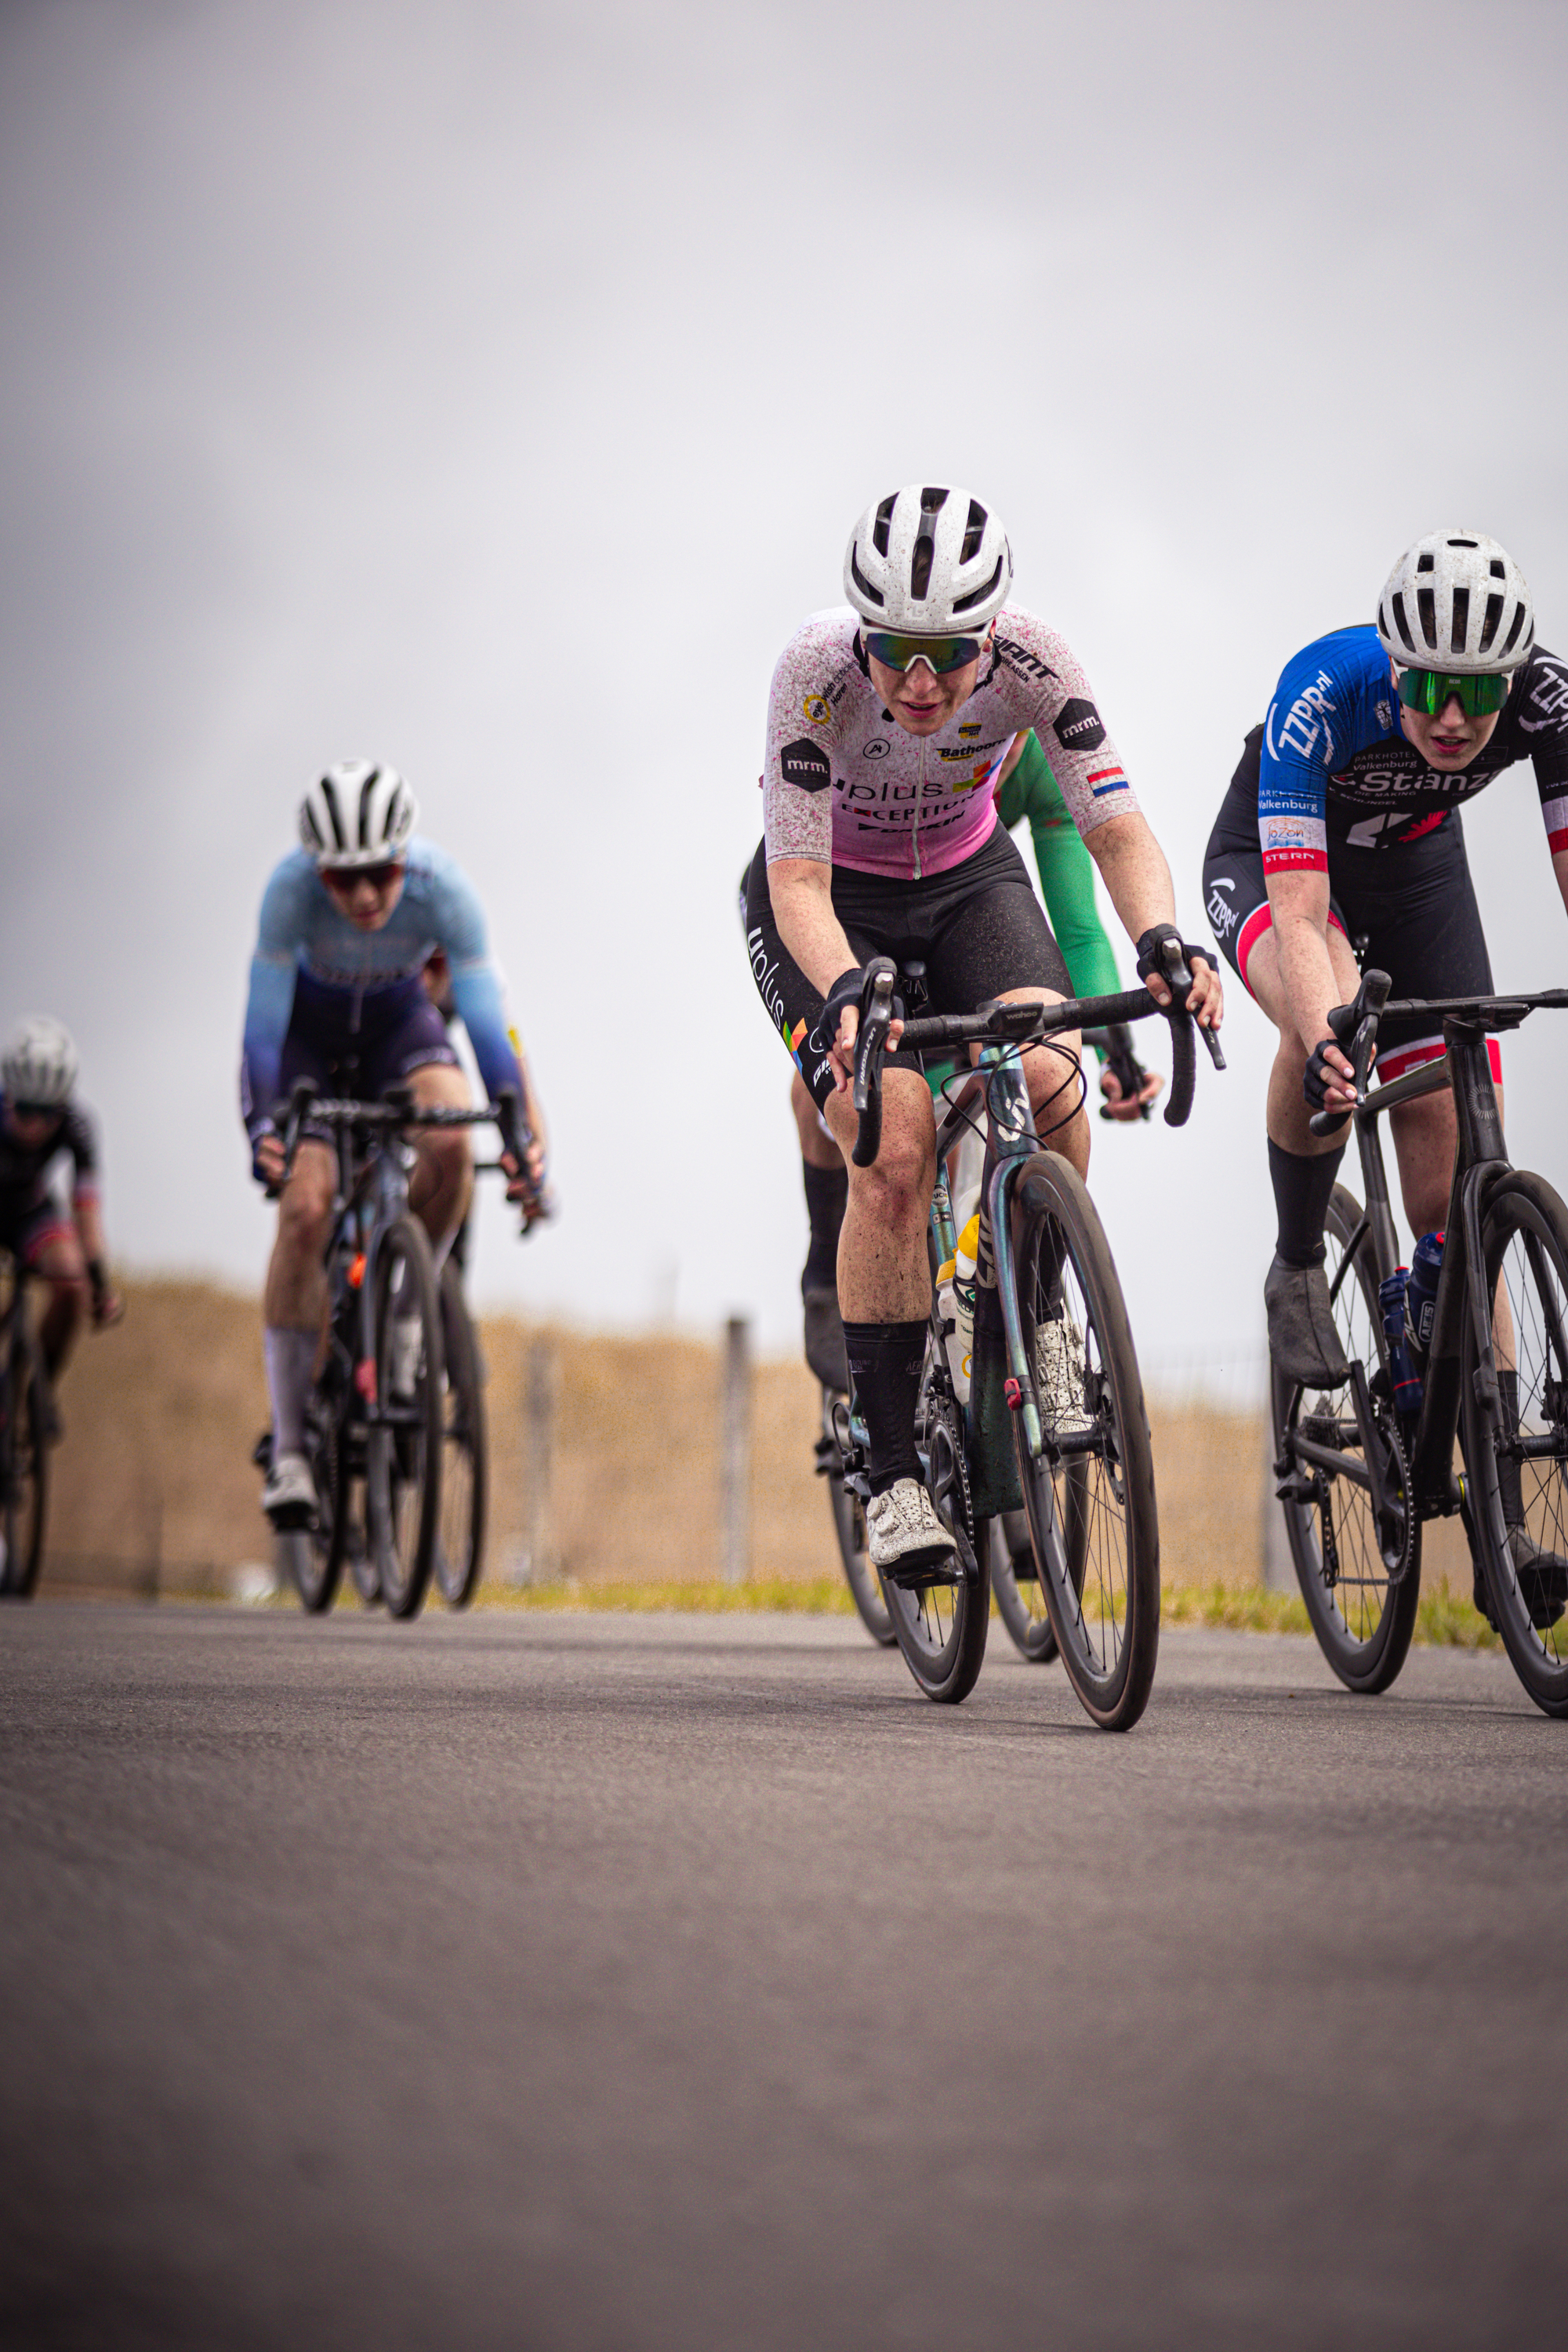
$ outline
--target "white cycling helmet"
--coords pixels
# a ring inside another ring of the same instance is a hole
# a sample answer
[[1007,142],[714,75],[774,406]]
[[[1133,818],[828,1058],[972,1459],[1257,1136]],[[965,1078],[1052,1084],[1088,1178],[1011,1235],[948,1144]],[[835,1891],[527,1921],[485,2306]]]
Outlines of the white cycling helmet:
[[843,564],[847,600],[868,625],[886,631],[928,635],[981,632],[1005,603],[1013,579],[1010,549],[1000,520],[965,488],[910,485],[867,509],[853,531]]
[[0,1055],[0,1085],[11,1104],[50,1108],[61,1108],[68,1101],[78,1076],[78,1058],[74,1043],[62,1024],[49,1016],[36,1014],[24,1016],[12,1032]]
[[1534,618],[1530,593],[1522,573],[1499,542],[1479,532],[1459,530],[1431,533],[1415,542],[1395,565],[1379,599],[1377,629],[1381,644],[1394,664],[1458,675],[1510,672],[1527,661],[1534,643]]
[[336,763],[309,790],[300,808],[300,830],[302,845],[315,856],[319,868],[367,866],[402,858],[417,818],[417,803],[397,770],[368,761],[347,761]]

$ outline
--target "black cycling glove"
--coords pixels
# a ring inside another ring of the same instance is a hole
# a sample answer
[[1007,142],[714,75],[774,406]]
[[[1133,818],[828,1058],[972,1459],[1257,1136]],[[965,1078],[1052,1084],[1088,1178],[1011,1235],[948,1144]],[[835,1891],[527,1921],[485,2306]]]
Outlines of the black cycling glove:
[[1166,978],[1161,951],[1166,940],[1174,940],[1180,948],[1184,959],[1190,970],[1196,960],[1213,967],[1213,958],[1207,950],[1183,942],[1177,926],[1169,922],[1162,922],[1150,927],[1138,940],[1136,968],[1139,978],[1145,981],[1153,973]]
[[847,1008],[860,1009],[863,989],[864,973],[861,967],[853,967],[845,971],[833,984],[826,997],[816,1024],[816,1033],[822,1041],[824,1050],[831,1050],[836,1042],[842,1013]]
[[264,1185],[273,1181],[267,1176],[259,1165],[258,1155],[259,1144],[268,1137],[276,1138],[279,1131],[274,1120],[266,1115],[253,1118],[247,1123],[252,1155],[253,1180]]
[[[1331,1048],[1341,1050],[1335,1038],[1329,1037],[1322,1040],[1314,1049],[1306,1065],[1303,1082],[1304,1097],[1313,1111],[1321,1111],[1330,1108],[1326,1102],[1325,1088],[1327,1083],[1344,1084],[1342,1074],[1325,1061],[1325,1054]],[[1350,1114],[1347,1109],[1343,1115],[1347,1119]]]

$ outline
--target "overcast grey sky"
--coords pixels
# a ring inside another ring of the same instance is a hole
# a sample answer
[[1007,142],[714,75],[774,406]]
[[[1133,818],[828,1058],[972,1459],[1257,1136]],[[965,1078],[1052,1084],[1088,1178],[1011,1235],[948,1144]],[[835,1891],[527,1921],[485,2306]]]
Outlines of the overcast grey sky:
[[[1061,629],[1084,661],[1198,930],[1201,849],[1244,735],[1296,646],[1370,610],[1393,559],[1418,531],[1462,520],[1502,538],[1532,582],[1548,645],[1568,637],[1562,8],[1550,5],[1042,5],[994,15],[847,0],[543,8],[479,0],[11,0],[0,15],[0,259],[8,330],[0,454],[9,545],[0,653],[5,841],[0,1020],[37,1006],[68,1021],[106,1132],[110,1236],[124,1263],[258,1279],[269,1237],[234,1108],[238,1031],[258,898],[312,772],[344,753],[394,760],[481,888],[556,1135],[561,1223],[521,1250],[489,1202],[477,1274],[481,1297],[603,1324],[754,1312],[766,1344],[794,1344],[804,1228],[784,1055],[752,992],[734,910],[735,880],[761,827],[757,779],[771,666],[803,614],[837,600],[843,541],[867,499],[917,476],[980,488],[1010,526],[1020,600]],[[1254,1356],[1271,1225],[1260,1121],[1270,1031],[1234,988],[1226,1079],[1206,1071],[1186,1133],[1098,1131],[1094,1179],[1150,1365]],[[1568,978],[1568,943],[1528,771],[1512,772],[1466,820],[1500,982]],[[1506,1048],[1514,1150],[1568,1183],[1559,1042],[1541,1020]]]

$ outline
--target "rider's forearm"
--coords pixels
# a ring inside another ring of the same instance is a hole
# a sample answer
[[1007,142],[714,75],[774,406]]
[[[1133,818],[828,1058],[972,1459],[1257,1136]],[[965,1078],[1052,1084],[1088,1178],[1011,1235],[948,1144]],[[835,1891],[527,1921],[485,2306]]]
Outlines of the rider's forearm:
[[100,1202],[94,1194],[77,1197],[73,1203],[73,1216],[85,1261],[89,1265],[107,1263],[107,1247]]
[[784,947],[815,989],[825,998],[840,974],[860,963],[835,911],[831,895],[832,866],[816,861],[788,859],[775,862],[768,869],[769,890],[775,924]]
[[1552,866],[1558,887],[1566,911],[1568,911],[1568,849],[1552,852]]
[[1098,866],[1116,912],[1130,938],[1136,942],[1153,924],[1175,921],[1174,896],[1168,865],[1145,819],[1139,813],[1111,818],[1085,836],[1085,845]]
[[1343,992],[1334,973],[1326,939],[1327,889],[1321,920],[1313,911],[1296,904],[1279,902],[1271,890],[1272,923],[1281,974],[1291,1014],[1304,1050],[1310,1055],[1330,1034],[1328,1012],[1343,1001]]

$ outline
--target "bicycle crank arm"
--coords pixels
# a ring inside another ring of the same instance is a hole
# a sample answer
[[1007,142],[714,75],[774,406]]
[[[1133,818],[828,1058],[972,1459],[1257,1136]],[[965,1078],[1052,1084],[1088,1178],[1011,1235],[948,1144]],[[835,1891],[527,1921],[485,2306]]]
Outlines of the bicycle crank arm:
[[[1373,1417],[1364,1365],[1358,1358],[1352,1362],[1352,1390],[1365,1463],[1371,1474],[1368,1483],[1381,1546],[1391,1549],[1397,1546],[1400,1505],[1390,1490],[1388,1474],[1393,1455]],[[1342,1462],[1339,1466],[1341,1475],[1347,1475],[1347,1465]]]

